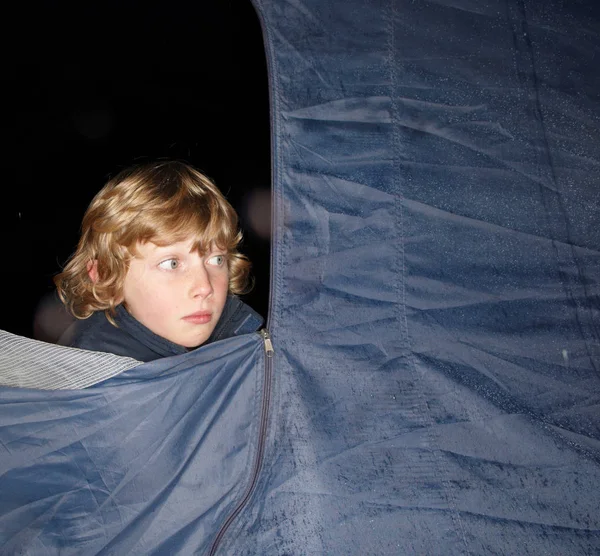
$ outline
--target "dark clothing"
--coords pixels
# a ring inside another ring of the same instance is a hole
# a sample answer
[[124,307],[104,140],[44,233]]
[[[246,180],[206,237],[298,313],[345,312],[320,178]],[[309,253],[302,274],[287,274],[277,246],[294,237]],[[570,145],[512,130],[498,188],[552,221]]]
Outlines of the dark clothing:
[[[58,344],[94,351],[106,352],[133,358],[145,362],[165,357],[186,353],[189,349],[158,336],[134,318],[123,306],[119,305],[116,309],[115,320],[118,327],[110,323],[103,311],[97,312],[87,319],[77,321],[71,325],[59,340]],[[229,296],[219,321],[209,339],[203,345],[230,337],[257,331],[263,325],[264,319],[250,307],[234,296]]]

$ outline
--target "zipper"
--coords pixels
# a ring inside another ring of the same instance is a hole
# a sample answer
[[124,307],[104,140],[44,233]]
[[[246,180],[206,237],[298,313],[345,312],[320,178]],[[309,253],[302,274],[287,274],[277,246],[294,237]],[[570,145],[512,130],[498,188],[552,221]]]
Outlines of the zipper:
[[275,256],[277,228],[275,224],[276,201],[275,188],[278,167],[273,149],[276,123],[274,117],[277,99],[273,87],[273,60],[269,50],[267,30],[264,15],[254,0],[250,0],[258,18],[261,28],[267,68],[272,155],[271,160],[271,237],[269,303],[266,327],[259,331],[264,343],[265,359],[262,406],[259,426],[258,447],[250,482],[240,501],[221,526],[211,546],[208,556],[214,556],[228,529],[249,501],[258,481],[258,476],[261,469],[264,455],[271,393],[272,371],[274,349],[268,328],[271,324],[274,305],[274,282]]
[[271,339],[270,334],[266,328],[264,328],[259,331],[259,334],[263,337],[265,352],[267,358],[272,358],[274,354],[274,350]]
[[215,556],[218,547],[227,531],[230,526],[248,502],[256,486],[262,465],[264,455],[268,423],[269,410],[271,393],[272,371],[272,366],[274,350],[269,332],[265,327],[258,332],[261,336],[263,340],[265,353],[265,359],[263,391],[261,411],[259,427],[257,453],[255,459],[249,484],[242,496],[240,501],[229,515],[220,528],[213,542],[208,556]]

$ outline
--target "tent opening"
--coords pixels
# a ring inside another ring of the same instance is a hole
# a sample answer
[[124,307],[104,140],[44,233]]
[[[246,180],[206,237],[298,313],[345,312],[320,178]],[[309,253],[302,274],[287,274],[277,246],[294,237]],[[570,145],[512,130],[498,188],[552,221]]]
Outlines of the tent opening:
[[83,213],[97,190],[121,168],[147,159],[174,158],[187,161],[213,179],[238,212],[245,239],[241,249],[253,262],[254,289],[243,299],[266,318],[268,310],[270,261],[270,132],[267,71],[260,23],[250,0],[153,3],[138,6],[110,0],[101,4],[81,4],[74,10],[65,4],[16,7],[6,40],[13,42],[3,73],[7,98],[2,108],[5,133],[11,140],[5,153],[5,195],[0,207],[6,267],[1,279],[8,307],[0,312],[0,329],[52,343],[69,322],[54,300],[52,279],[76,247]]

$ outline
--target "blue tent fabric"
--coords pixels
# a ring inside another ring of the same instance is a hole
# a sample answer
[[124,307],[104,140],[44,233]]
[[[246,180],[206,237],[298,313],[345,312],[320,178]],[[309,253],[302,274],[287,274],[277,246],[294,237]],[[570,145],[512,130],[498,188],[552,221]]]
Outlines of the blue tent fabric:
[[194,352],[138,366],[86,390],[52,390],[3,389],[0,407],[1,438],[0,479],[0,554],[178,554],[207,552],[215,534],[214,525],[223,522],[239,501],[252,478],[264,388],[264,351],[262,338],[255,334],[229,339],[225,348],[220,341]]
[[4,388],[0,394],[0,552],[31,554],[595,554],[600,552],[600,103],[600,8],[591,2],[437,0],[418,2],[406,0],[253,0],[263,26],[270,79],[273,138],[273,265],[269,324],[276,354],[269,359],[257,334],[215,343],[189,355],[138,366],[89,389],[48,392]]

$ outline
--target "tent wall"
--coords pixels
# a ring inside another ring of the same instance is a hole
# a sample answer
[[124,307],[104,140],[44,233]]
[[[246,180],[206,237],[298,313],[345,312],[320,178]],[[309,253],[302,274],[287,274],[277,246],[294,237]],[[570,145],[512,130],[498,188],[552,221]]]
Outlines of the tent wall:
[[223,548],[223,554],[456,554],[460,553],[587,554],[600,550],[598,487],[600,480],[599,278],[600,274],[600,137],[599,10],[589,2],[369,1],[360,0],[254,1],[264,25],[271,77],[275,202],[272,328],[277,349],[271,439],[262,478],[250,508],[236,522]]

